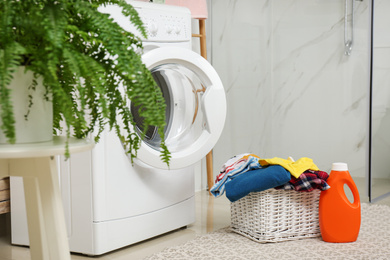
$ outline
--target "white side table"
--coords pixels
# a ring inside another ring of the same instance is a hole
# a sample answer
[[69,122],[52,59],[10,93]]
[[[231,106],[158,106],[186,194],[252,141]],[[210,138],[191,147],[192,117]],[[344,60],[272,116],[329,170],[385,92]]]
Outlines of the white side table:
[[[0,177],[11,176],[23,176],[26,205],[31,257],[33,260],[65,259],[70,260],[70,253],[64,214],[63,205],[59,188],[59,182],[57,168],[54,155],[64,154],[66,137],[54,137],[53,141],[40,143],[11,145],[5,144],[0,145]],[[74,153],[86,151],[92,149],[94,145],[93,140],[70,138],[69,143],[69,152]]]

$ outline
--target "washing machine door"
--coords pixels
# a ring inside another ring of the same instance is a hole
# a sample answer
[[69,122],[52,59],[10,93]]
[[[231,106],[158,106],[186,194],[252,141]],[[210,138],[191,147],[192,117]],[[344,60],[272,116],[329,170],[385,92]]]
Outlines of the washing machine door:
[[[226,115],[226,100],[223,85],[216,71],[205,59],[196,53],[187,49],[176,47],[163,47],[149,51],[143,55],[143,61],[152,74],[156,82],[162,91],[167,106],[166,113],[165,142],[172,156],[169,164],[169,169],[179,169],[193,164],[203,158],[213,148],[220,136],[224,126]],[[160,138],[156,129],[149,129],[138,151],[137,158],[150,166],[163,169],[168,169],[167,165],[160,159]],[[137,125],[136,131],[142,131],[142,118],[138,118],[137,109],[133,106],[131,109]]]

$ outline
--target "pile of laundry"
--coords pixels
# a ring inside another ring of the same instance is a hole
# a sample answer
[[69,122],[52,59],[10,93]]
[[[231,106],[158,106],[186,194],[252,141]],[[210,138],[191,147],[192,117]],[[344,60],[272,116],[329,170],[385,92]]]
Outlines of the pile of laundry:
[[289,190],[294,190],[302,192],[309,192],[315,189],[326,190],[330,188],[326,181],[329,176],[326,172],[320,171],[311,158],[303,157],[296,161],[290,157],[286,159],[279,158],[263,159],[256,155],[247,153],[234,156],[223,165],[219,175],[216,178],[214,186],[209,190],[216,198],[226,193],[226,197],[232,202],[239,200],[251,192],[260,192],[271,188]]

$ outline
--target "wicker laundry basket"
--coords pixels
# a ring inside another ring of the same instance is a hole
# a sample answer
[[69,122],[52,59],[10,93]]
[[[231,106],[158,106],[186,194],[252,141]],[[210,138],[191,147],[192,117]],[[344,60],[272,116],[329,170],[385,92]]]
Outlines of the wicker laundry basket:
[[311,192],[299,192],[292,190],[283,190],[270,189],[260,192],[253,192],[238,201],[231,203],[231,230],[245,236],[257,242],[263,243],[270,242],[276,242],[316,237],[320,236],[320,232],[318,216],[318,208],[320,192],[318,189]]

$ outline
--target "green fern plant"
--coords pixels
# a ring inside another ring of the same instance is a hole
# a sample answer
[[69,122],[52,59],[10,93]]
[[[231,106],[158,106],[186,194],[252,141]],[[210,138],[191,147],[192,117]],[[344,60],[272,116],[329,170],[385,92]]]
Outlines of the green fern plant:
[[[149,71],[142,62],[138,49],[142,48],[142,40],[132,33],[124,30],[106,14],[99,12],[98,8],[103,5],[112,4],[120,6],[125,14],[145,38],[146,32],[136,10],[124,0],[65,0],[61,1],[49,0],[6,0],[0,2],[0,112],[3,123],[2,128],[9,142],[15,142],[14,118],[12,105],[9,99],[10,90],[6,87],[11,83],[13,72],[20,66],[24,66],[38,77],[42,77],[44,86],[52,96],[53,106],[54,133],[58,134],[62,130],[60,122],[65,121],[67,137],[72,131],[77,138],[83,138],[94,131],[98,142],[101,133],[106,125],[117,132],[119,137],[126,145],[129,155],[134,158],[140,145],[140,138],[134,131],[134,124],[128,102],[140,107],[139,113],[144,119],[144,130],[151,126],[158,126],[160,138],[164,141],[165,111],[165,103],[161,93]],[[171,155],[162,140],[161,145],[161,159],[168,164]],[[119,90],[118,85],[123,85],[123,91]],[[119,114],[122,122],[117,122]],[[125,130],[126,134],[121,134],[121,129]]]

